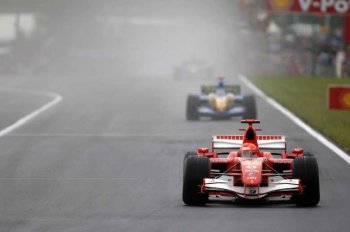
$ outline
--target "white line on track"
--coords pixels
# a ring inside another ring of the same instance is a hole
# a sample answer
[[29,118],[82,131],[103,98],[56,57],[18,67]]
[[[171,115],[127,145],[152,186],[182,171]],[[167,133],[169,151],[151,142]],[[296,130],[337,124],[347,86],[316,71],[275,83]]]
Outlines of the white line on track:
[[18,92],[22,94],[29,94],[33,95],[44,96],[53,98],[53,100],[31,113],[20,119],[13,124],[0,131],[0,137],[2,137],[20,127],[32,119],[36,117],[40,114],[49,109],[60,102],[62,100],[62,96],[59,95],[55,93],[45,92],[34,91],[20,90],[5,89],[5,90],[1,89],[1,91],[14,92]]
[[243,75],[239,75],[239,79],[248,87],[260,97],[266,101],[266,102],[286,116],[291,120],[297,125],[303,129],[312,136],[331,150],[349,164],[350,164],[350,156],[345,152],[333,143],[331,142],[322,135],[303,122],[303,121],[288,110],[274,100],[268,96],[258,88],[244,76]]

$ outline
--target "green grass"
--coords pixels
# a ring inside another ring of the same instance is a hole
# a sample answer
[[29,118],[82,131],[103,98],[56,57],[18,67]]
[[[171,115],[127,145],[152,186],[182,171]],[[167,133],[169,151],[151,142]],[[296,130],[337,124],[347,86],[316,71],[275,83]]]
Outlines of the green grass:
[[305,77],[256,77],[251,80],[268,95],[293,112],[305,122],[309,125],[329,138],[349,152],[350,150],[350,111],[330,110],[327,107],[327,88],[329,84],[345,84],[350,85],[350,80],[348,79],[340,80],[335,78]]

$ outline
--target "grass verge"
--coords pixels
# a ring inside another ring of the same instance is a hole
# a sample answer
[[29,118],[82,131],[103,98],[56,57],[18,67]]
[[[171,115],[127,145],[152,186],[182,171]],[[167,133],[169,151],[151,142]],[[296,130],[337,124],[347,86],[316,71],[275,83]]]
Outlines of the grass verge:
[[335,78],[305,77],[256,77],[251,79],[255,84],[267,94],[294,113],[306,123],[329,138],[342,147],[348,152],[350,152],[350,111],[338,110],[329,110],[327,107],[327,89],[329,84],[343,84],[350,85],[350,80],[348,79],[340,80]]

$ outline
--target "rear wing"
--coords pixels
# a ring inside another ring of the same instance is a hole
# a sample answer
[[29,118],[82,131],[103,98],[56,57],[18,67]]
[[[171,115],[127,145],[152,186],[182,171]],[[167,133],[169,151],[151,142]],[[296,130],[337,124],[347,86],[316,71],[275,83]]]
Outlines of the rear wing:
[[[225,92],[234,94],[236,95],[241,93],[241,89],[239,85],[226,85],[224,86]],[[216,93],[216,91],[217,87],[213,85],[205,85],[201,86],[201,93],[204,94]]]
[[[215,135],[217,136],[213,136],[212,143],[212,148],[213,150],[218,149],[238,149],[242,146],[243,142],[244,136],[240,135]],[[285,136],[277,135],[259,135],[258,137],[257,135],[257,140],[258,146],[260,150],[282,150],[286,151],[286,138]]]

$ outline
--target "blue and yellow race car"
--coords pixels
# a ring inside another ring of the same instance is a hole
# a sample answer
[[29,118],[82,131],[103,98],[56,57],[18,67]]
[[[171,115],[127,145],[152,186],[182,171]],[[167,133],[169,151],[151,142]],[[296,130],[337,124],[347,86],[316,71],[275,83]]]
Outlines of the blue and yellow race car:
[[208,117],[214,119],[229,119],[236,116],[240,116],[245,119],[249,119],[256,118],[257,116],[255,99],[254,95],[245,95],[241,93],[241,89],[239,85],[225,85],[223,79],[224,78],[219,78],[218,84],[215,86],[207,85],[201,86],[201,90],[199,94],[193,95],[189,95],[187,99],[187,107],[186,112],[187,120],[198,120],[202,117]]

